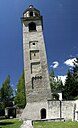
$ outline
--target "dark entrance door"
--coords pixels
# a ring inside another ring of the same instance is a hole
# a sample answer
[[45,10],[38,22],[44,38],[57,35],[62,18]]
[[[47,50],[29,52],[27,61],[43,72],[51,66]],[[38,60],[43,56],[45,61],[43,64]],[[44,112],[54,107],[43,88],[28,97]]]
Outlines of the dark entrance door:
[[46,109],[42,108],[44,109],[41,109],[41,119],[45,119],[46,117]]

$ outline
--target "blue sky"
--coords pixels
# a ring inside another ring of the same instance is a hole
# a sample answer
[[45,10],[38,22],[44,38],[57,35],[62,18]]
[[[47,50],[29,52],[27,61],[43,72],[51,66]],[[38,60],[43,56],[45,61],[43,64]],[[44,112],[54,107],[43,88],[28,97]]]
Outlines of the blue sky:
[[15,87],[22,72],[23,68],[23,55],[22,26],[20,18],[22,17],[23,12],[27,9],[30,4],[33,4],[35,8],[39,9],[43,17],[44,33],[46,49],[47,51],[48,63],[49,73],[54,67],[55,75],[62,76],[66,75],[68,69],[72,67],[72,62],[74,59],[74,58],[78,57],[78,0],[31,0],[0,0],[0,87],[4,80],[5,80],[7,75],[9,74],[11,78],[11,84],[15,89]]

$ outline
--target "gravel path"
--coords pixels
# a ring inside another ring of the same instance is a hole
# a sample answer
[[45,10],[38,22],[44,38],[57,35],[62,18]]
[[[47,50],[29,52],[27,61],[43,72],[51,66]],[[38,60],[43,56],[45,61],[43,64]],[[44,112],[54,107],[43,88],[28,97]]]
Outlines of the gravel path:
[[33,128],[32,124],[32,120],[26,120],[28,121],[24,121],[20,128]]

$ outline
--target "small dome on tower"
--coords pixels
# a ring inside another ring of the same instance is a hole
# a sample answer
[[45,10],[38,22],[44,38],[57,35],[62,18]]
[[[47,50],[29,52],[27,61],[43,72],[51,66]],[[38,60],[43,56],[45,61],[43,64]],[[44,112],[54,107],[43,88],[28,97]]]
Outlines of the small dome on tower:
[[29,5],[29,8],[33,8],[33,5]]

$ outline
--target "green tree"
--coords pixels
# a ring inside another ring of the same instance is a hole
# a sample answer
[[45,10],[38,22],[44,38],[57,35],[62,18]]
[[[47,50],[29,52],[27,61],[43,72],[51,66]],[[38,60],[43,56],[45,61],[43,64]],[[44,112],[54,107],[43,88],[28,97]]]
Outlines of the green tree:
[[55,90],[55,82],[54,78],[55,78],[54,72],[53,68],[50,74],[50,82],[51,92]]
[[61,91],[62,93],[63,87],[63,83],[61,79],[61,78],[56,77],[57,79],[56,80],[57,86],[56,90]]
[[13,91],[13,90],[11,86],[10,85],[10,76],[8,75],[2,85],[1,90],[1,101],[3,105],[4,108],[10,105],[9,104],[11,101],[12,103]]
[[66,79],[63,91],[63,99],[68,100],[74,99],[73,98],[72,92],[73,88],[74,80],[73,76],[70,71],[71,70],[68,70]]
[[1,111],[3,107],[2,102],[2,101],[1,98],[2,100],[1,95],[1,88],[0,90],[0,109]]
[[74,65],[72,70],[70,71],[69,69],[68,71],[66,79],[65,84],[63,91],[63,98],[66,100],[72,100],[77,98],[78,100],[78,59],[77,57],[74,61]]
[[0,90],[0,103],[1,101],[1,88]]
[[23,72],[18,81],[16,94],[15,98],[15,102],[17,106],[17,107],[22,108],[24,108],[26,104],[26,98],[25,85],[24,72]]
[[58,78],[58,77],[54,75],[54,70],[52,70],[50,74],[50,82],[51,92],[57,91],[61,90],[59,91],[62,91],[63,85],[62,80]]
[[74,61],[73,71],[74,83],[74,87],[73,91],[74,99],[78,99],[78,59],[77,57]]
[[77,74],[78,74],[78,58],[76,58],[73,63],[74,64],[73,68],[73,72]]
[[54,70],[52,70],[50,74],[50,83],[51,91],[53,94],[52,95],[53,99],[58,100],[59,98],[58,94],[56,93],[61,92],[62,92],[63,88],[63,85],[62,80],[57,77],[55,77],[54,72]]

